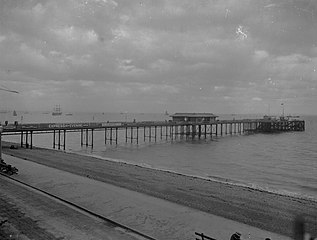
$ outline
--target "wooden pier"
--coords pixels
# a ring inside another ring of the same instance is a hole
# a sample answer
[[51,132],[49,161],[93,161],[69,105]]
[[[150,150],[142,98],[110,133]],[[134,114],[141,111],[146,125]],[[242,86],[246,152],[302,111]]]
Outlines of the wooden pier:
[[[277,120],[259,119],[245,119],[241,120],[217,120],[210,122],[203,122],[199,123],[189,122],[175,122],[171,121],[159,122],[150,121],[146,122],[102,122],[98,123],[94,122],[88,123],[42,123],[15,125],[11,124],[4,126],[2,135],[20,135],[20,147],[33,148],[33,138],[35,134],[53,134],[53,148],[66,150],[66,137],[68,132],[79,132],[80,136],[80,142],[81,146],[94,147],[94,132],[99,131],[104,131],[104,144],[118,144],[119,140],[135,144],[139,144],[140,141],[156,142],[157,140],[183,138],[205,138],[209,137],[239,134],[268,132],[269,133],[276,132],[301,131],[305,131],[305,121],[301,120],[291,120],[281,119]],[[122,136],[119,138],[119,133]]]

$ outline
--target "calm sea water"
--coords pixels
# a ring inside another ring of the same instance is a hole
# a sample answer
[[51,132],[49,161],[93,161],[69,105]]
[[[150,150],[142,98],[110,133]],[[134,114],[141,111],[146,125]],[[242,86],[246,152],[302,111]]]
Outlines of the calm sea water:
[[[143,141],[143,132],[139,133],[140,139],[138,145],[125,142],[123,130],[119,136],[119,145],[104,144],[104,132],[94,132],[94,148],[80,146],[80,133],[67,133],[67,150],[82,154],[94,155],[103,158],[110,158],[116,161],[122,161],[143,166],[171,171],[235,184],[244,185],[276,192],[283,194],[296,195],[317,199],[317,116],[304,116],[300,117],[306,121],[306,131],[285,133],[238,135],[219,137],[195,139],[167,139],[158,137],[156,142]],[[132,121],[166,120],[170,118],[163,114],[100,113],[91,114],[85,113],[75,113],[71,115],[54,116],[42,113],[22,113],[18,112],[18,116],[13,117],[12,114],[0,114],[1,121],[7,120],[11,122],[15,120],[21,122],[79,122]],[[48,148],[52,148],[53,134],[40,134],[33,137],[34,145]],[[220,119],[256,118],[262,116],[232,115],[222,115]],[[5,136],[3,140],[20,141],[19,136]]]

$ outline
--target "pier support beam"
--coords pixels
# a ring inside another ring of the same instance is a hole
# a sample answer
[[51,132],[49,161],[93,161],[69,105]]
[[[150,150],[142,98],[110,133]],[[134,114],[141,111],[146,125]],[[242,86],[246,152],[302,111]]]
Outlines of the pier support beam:
[[57,131],[53,130],[53,147],[55,150],[56,141],[55,143],[56,136],[56,132]]
[[91,129],[91,146],[93,149],[94,141],[94,135],[93,132],[94,134],[94,129]]
[[118,128],[116,128],[116,144],[118,144]]
[[157,135],[157,126],[155,126],[154,130],[155,128],[155,141],[156,143]]
[[112,137],[113,133],[112,135],[112,128],[110,128],[110,144],[112,144],[112,139],[113,141]]
[[33,131],[30,131],[30,148],[33,149]]
[[[80,138],[81,141],[80,142],[82,147],[83,146],[83,129],[81,129],[81,138]],[[55,130],[54,130],[54,134],[55,134]],[[55,135],[54,135],[55,136]],[[55,138],[55,137],[54,138]]]
[[89,137],[88,132],[89,134],[88,129],[86,129],[86,136],[85,134],[86,142],[85,141],[86,148],[88,145]]
[[66,130],[64,130],[64,136],[63,149],[65,152],[66,148]]
[[26,145],[25,143],[26,148],[29,148],[28,139],[28,132],[27,130],[25,135],[26,137]]
[[58,130],[58,148],[60,151],[60,139],[61,141],[60,136],[60,131],[62,130]]
[[163,129],[162,131],[163,127],[164,126],[160,126],[160,139],[162,139],[163,135]]
[[[53,130],[53,148],[55,149],[57,145],[58,150],[62,149],[61,148],[62,145],[63,147],[64,152],[66,149],[66,131],[67,133],[66,129],[59,129],[58,131],[57,129],[58,134],[56,134],[56,130]],[[62,134],[63,132],[62,136],[63,138],[62,141],[63,139],[63,144],[61,144],[61,131],[63,131]],[[32,140],[32,132],[31,135],[31,149],[32,147],[32,143],[33,145]],[[57,140],[56,142],[56,138],[57,136]]]
[[23,147],[23,131],[21,131],[21,137],[20,146]]

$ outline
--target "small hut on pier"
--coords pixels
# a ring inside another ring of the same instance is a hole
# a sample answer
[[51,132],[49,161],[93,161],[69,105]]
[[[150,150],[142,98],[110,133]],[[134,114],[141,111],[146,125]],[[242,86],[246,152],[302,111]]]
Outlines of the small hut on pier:
[[217,116],[211,113],[176,113],[172,115],[169,116],[172,117],[172,122],[184,122],[201,123],[210,123],[216,121]]

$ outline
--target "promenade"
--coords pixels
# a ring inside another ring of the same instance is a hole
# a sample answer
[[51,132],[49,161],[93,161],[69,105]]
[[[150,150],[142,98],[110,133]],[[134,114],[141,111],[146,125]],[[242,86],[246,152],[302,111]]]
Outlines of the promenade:
[[127,240],[140,240],[140,239],[110,225],[76,210],[57,201],[13,182],[0,174],[0,222],[2,222],[0,229],[0,240],[59,240],[63,239],[74,240]]

